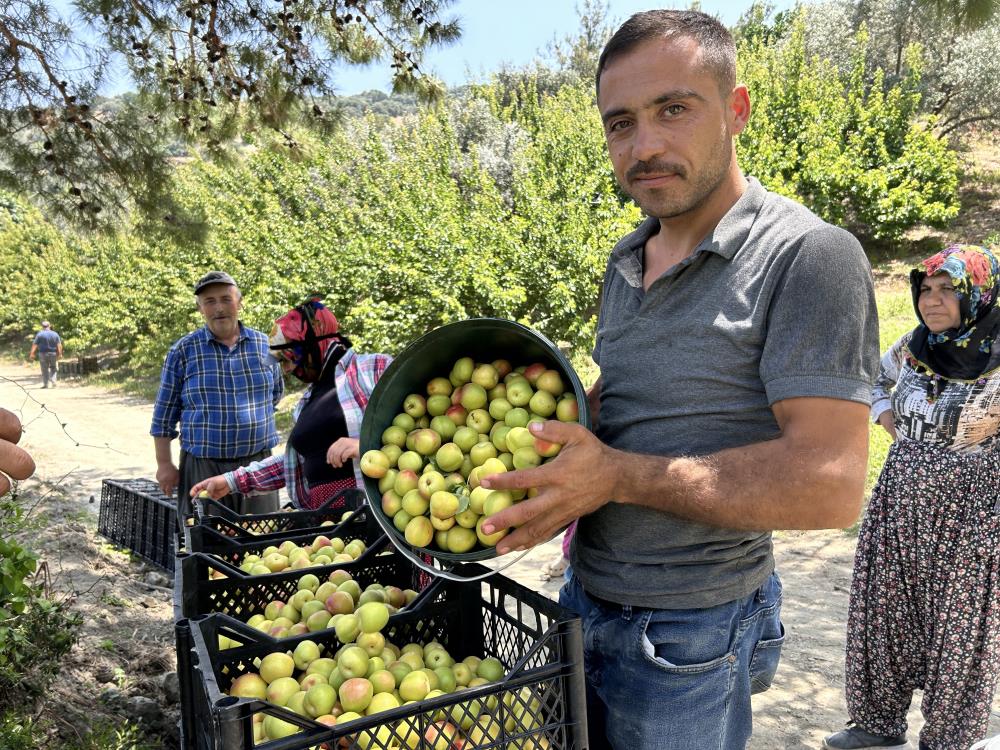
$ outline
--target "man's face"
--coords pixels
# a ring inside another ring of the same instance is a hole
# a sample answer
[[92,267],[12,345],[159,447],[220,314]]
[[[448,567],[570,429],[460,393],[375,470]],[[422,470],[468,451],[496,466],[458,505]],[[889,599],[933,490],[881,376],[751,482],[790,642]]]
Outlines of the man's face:
[[216,338],[225,338],[231,336],[238,328],[238,318],[242,305],[240,292],[235,286],[224,284],[212,284],[201,291],[197,296],[199,311],[203,316],[209,329]]
[[[701,205],[725,179],[732,164],[733,154],[732,135],[741,131],[746,121],[733,112],[732,95],[724,97],[714,76],[700,64],[701,55],[698,43],[690,38],[653,39],[612,60],[602,72],[598,102],[610,156],[616,176],[622,187],[648,215],[662,219],[679,216]],[[734,91],[745,98],[745,89],[739,87]]]

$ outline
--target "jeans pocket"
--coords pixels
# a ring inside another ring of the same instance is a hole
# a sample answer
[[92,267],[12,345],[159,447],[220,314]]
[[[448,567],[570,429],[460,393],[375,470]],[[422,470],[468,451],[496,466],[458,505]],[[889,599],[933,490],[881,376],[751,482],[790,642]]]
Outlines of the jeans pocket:
[[751,694],[762,693],[770,688],[780,660],[781,651],[785,638],[785,631],[783,624],[779,623],[780,635],[775,638],[761,638],[755,645],[750,665]]
[[[645,659],[663,672],[679,675],[695,675],[723,669],[731,671],[737,659],[733,649],[727,628],[714,628],[710,622],[699,623],[695,621],[679,623],[673,619],[679,614],[683,620],[689,612],[679,611],[669,612],[661,610],[646,614],[641,625],[640,647]],[[660,620],[666,614],[668,621]]]

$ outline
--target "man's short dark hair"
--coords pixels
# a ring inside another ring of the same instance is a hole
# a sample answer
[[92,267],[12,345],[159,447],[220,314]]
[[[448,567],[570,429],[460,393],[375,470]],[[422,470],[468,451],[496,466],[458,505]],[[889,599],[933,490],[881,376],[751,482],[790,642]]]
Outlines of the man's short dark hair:
[[596,83],[598,94],[600,89],[600,79],[606,67],[612,60],[629,52],[646,41],[676,37],[690,38],[696,41],[700,47],[704,65],[716,79],[722,94],[727,95],[736,86],[736,49],[732,35],[718,19],[699,11],[662,9],[655,9],[634,14],[616,31],[606,44],[598,61]]

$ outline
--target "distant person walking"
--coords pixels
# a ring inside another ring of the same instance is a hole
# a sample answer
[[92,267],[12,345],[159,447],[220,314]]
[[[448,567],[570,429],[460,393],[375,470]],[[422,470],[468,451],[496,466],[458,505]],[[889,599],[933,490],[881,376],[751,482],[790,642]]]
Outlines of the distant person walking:
[[[243,297],[231,275],[215,270],[202,277],[193,288],[197,304],[206,326],[179,339],[169,350],[163,367],[150,432],[154,439],[157,465],[156,479],[164,493],[171,496],[178,489],[178,522],[191,510],[190,488],[200,481],[269,457],[278,440],[273,411],[283,394],[283,380],[278,362],[270,355],[267,334],[244,326],[239,320]],[[279,509],[277,491],[246,498],[227,496],[219,499],[238,513],[264,513]],[[180,436],[179,467],[172,462],[171,441]]]
[[42,321],[41,330],[36,333],[28,358],[34,360],[37,353],[42,375],[43,388],[56,387],[57,377],[57,362],[63,352],[61,337],[52,329],[49,321]]

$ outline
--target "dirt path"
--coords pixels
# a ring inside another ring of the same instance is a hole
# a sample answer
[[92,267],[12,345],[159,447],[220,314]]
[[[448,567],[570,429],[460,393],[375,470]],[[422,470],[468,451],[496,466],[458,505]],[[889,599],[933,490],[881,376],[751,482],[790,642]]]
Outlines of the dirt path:
[[148,434],[153,409],[146,400],[114,393],[99,387],[82,385],[80,380],[62,379],[54,389],[42,389],[38,366],[21,365],[0,359],[0,405],[18,414],[25,429],[21,444],[33,455],[37,468],[32,481],[47,485],[60,484],[67,492],[87,503],[92,495],[96,500],[92,509],[96,512],[103,478],[154,477],[156,468],[152,440]]
[[[846,715],[843,694],[843,662],[844,628],[855,538],[840,532],[796,532],[775,535],[776,556],[785,591],[783,618],[788,633],[781,666],[772,690],[754,698],[754,736],[749,746],[753,750],[810,750],[821,747],[823,735],[842,726]],[[88,503],[91,496],[99,499],[102,478],[153,477],[154,470],[152,442],[148,435],[151,406],[147,402],[72,381],[63,381],[56,390],[41,390],[36,369],[0,361],[0,404],[18,412],[27,427],[23,444],[34,456],[39,468],[32,483],[59,484],[72,507],[96,513],[97,505]],[[127,632],[146,627],[154,632],[148,642],[162,646],[170,628],[166,595],[133,590],[131,595],[140,599],[141,606],[124,608],[119,612],[105,606]],[[556,539],[514,565],[508,573],[525,585],[556,597],[560,581],[542,581],[538,569],[559,550]],[[79,585],[95,580],[114,587],[116,579],[107,575],[112,566],[105,552],[88,566],[64,567]],[[83,529],[70,525],[70,534],[46,535],[47,554],[73,562],[79,555],[61,548],[59,538],[82,544]],[[911,710],[910,737],[913,748],[921,722],[916,698]],[[990,733],[1000,733],[1000,703],[997,699]],[[125,648],[117,666],[135,659]],[[77,650],[82,662],[89,644],[85,640]],[[106,638],[109,625],[106,620],[100,625]],[[124,576],[118,582],[119,588],[130,585]],[[88,676],[96,669],[91,664],[84,670]]]

